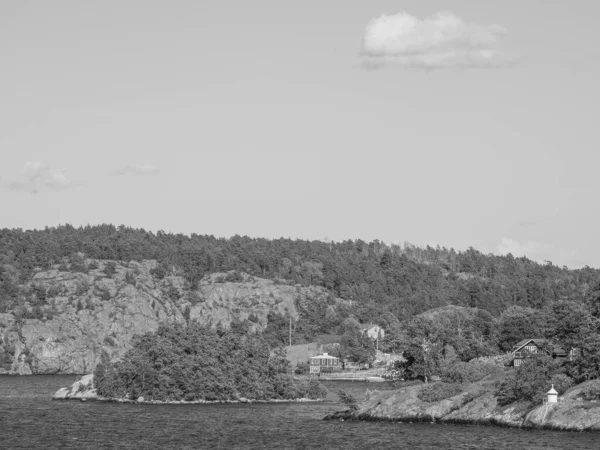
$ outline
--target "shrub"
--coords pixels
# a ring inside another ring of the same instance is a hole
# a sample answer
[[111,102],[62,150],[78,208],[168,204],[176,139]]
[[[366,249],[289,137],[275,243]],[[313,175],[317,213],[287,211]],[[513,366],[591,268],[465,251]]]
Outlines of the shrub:
[[442,383],[436,383],[426,384],[417,395],[419,399],[425,402],[434,402],[450,398],[459,394],[462,392],[461,386],[457,384],[451,384],[440,382]]
[[136,284],[136,278],[135,274],[131,271],[127,271],[125,277],[125,282],[133,286],[137,285]]
[[5,348],[4,346],[0,346],[0,367],[6,370],[10,370],[12,366],[13,358],[15,351],[13,347],[12,352],[11,352],[9,348]]
[[105,345],[106,345],[110,346],[115,347],[117,344],[114,339],[110,336],[106,336],[103,341]]
[[63,290],[61,286],[57,285],[53,285],[48,289],[47,293],[47,297],[54,298],[52,297],[56,297],[62,294],[63,292]]
[[184,295],[185,300],[189,302],[192,306],[194,306],[205,301],[201,296],[201,294],[197,291],[186,291]]
[[44,317],[44,312],[42,308],[38,305],[35,305],[31,310],[25,309],[23,309],[21,315],[22,319],[33,319],[42,320]]
[[584,400],[590,401],[593,400],[600,400],[600,382],[596,380],[582,388],[582,393],[581,391],[580,397]]
[[110,278],[114,277],[113,276],[116,272],[116,263],[112,261],[108,261],[110,262],[106,263],[103,271],[106,277]]
[[38,306],[46,305],[48,296],[45,287],[40,285],[33,285],[31,288],[30,304]]
[[301,384],[302,387],[306,387],[304,398],[314,399],[313,400],[325,398],[327,395],[327,389],[318,381],[313,379],[308,381]]
[[181,297],[181,295],[178,289],[172,285],[167,289],[166,296],[173,302],[178,302]]
[[394,390],[415,385],[421,385],[425,383],[421,380],[417,379],[409,380],[405,380],[396,373],[392,372],[392,374],[383,377],[387,379],[387,384],[389,388]]
[[84,259],[78,256],[71,258],[70,270],[71,272],[80,273],[88,273],[88,267],[86,267]]
[[166,266],[164,264],[158,263],[154,268],[150,270],[150,274],[157,278],[157,279],[161,280],[166,276],[167,270]]
[[109,290],[105,288],[99,288],[98,291],[98,295],[102,301],[108,301],[111,299],[111,295]]
[[310,366],[308,362],[298,362],[294,370],[294,373],[298,375],[308,374],[310,370]]
[[190,305],[186,305],[184,309],[182,314],[186,321],[187,322],[191,321],[190,320],[191,313],[191,309]]
[[230,282],[240,282],[244,281],[244,279],[242,275],[237,271],[231,271],[226,275],[225,280],[225,281]]
[[491,356],[484,356],[473,359],[468,362],[471,363],[476,363],[481,364],[494,365],[500,367],[504,367],[509,366],[513,359],[513,354],[508,353],[508,354],[495,355]]
[[338,390],[337,394],[340,399],[340,401],[344,404],[349,407],[350,410],[357,410],[358,408],[357,404],[357,400],[355,397],[343,390]]
[[575,385],[575,381],[567,375],[563,374],[557,374],[552,377],[550,381],[554,388],[558,393],[560,395],[564,394],[566,391]]
[[504,371],[503,366],[494,364],[495,363],[480,362],[476,360],[467,363],[459,361],[457,361],[445,368],[441,375],[442,380],[451,383],[469,383],[478,381],[489,375],[500,373]]

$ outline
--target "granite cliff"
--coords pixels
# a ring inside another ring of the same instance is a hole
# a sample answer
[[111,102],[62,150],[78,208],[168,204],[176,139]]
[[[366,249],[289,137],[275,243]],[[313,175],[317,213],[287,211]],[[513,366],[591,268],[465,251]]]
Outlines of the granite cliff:
[[[193,289],[176,270],[159,278],[153,273],[157,262],[151,261],[120,263],[96,260],[85,260],[85,271],[76,271],[71,267],[55,266],[45,271],[38,270],[25,286],[32,294],[31,301],[24,299],[19,312],[11,311],[0,315],[0,373],[17,374],[47,374],[90,373],[102,357],[112,361],[120,358],[129,347],[131,339],[134,335],[156,330],[160,322],[169,321],[183,322],[197,320],[203,323],[227,327],[235,320],[249,320],[256,331],[266,329],[268,313],[298,317],[297,305],[308,300],[325,302],[329,294],[324,289],[279,283],[238,273],[218,273],[205,276]],[[43,306],[31,307],[34,300]]]

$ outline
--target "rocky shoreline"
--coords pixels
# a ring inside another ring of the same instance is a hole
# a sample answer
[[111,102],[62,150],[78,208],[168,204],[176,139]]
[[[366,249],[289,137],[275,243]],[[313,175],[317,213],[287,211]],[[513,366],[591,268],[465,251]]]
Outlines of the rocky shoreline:
[[214,401],[197,400],[193,401],[178,400],[170,401],[147,400],[142,397],[136,399],[122,398],[107,398],[98,395],[93,384],[93,374],[89,374],[83,376],[69,387],[65,387],[58,390],[51,399],[54,400],[100,401],[118,403],[145,404],[163,405],[168,404],[183,404],[187,405],[208,404],[236,404],[245,403],[249,404],[256,403],[280,403],[303,402],[321,402],[325,399],[314,399],[302,398],[286,400],[282,399],[261,400],[241,398],[236,400]]
[[600,381],[591,381],[574,387],[565,393],[557,403],[536,406],[524,403],[501,406],[497,404],[493,390],[480,385],[470,385],[462,393],[450,398],[430,403],[419,400],[417,396],[422,386],[410,386],[393,391],[373,392],[354,410],[340,411],[329,415],[323,420],[350,420],[406,422],[424,422],[448,424],[472,424],[524,428],[537,428],[568,431],[600,431],[600,400],[587,401],[581,398],[583,391],[595,383],[600,388]]

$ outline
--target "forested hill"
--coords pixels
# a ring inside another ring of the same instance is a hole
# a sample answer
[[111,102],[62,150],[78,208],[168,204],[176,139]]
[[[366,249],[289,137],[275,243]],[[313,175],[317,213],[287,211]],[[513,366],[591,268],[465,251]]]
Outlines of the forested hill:
[[450,304],[482,308],[497,316],[510,306],[516,305],[540,309],[555,300],[564,299],[583,302],[600,286],[600,270],[588,268],[572,270],[549,263],[539,264],[526,258],[486,255],[473,249],[462,252],[444,248],[387,245],[378,241],[368,243],[360,240],[339,242],[252,238],[236,236],[227,239],[195,234],[191,236],[109,225],[89,226],[77,228],[67,225],[41,230],[4,229],[0,231],[0,312],[10,311],[18,304],[21,286],[30,280],[35,269],[49,269],[52,265],[69,263],[70,270],[75,270],[81,253],[87,258],[99,260],[130,261],[156,260],[160,263],[153,273],[159,277],[174,272],[181,273],[192,290],[206,274],[233,270],[275,280],[282,279],[305,285],[323,286],[334,296],[351,301],[351,313],[362,322],[375,321],[385,326],[404,320],[429,309]]

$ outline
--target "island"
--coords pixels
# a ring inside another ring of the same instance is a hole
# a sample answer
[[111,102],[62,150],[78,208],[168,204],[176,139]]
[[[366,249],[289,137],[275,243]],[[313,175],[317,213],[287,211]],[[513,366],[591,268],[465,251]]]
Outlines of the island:
[[61,389],[54,395],[54,399],[104,400],[124,402],[155,403],[204,403],[229,402],[319,400],[326,396],[327,391],[317,380],[299,379],[292,376],[289,365],[281,349],[272,350],[262,337],[249,331],[248,324],[234,323],[229,329],[215,328],[192,321],[188,326],[178,323],[162,324],[157,331],[135,336],[132,347],[121,360],[114,362],[102,361],[92,373],[85,375],[70,387]]

